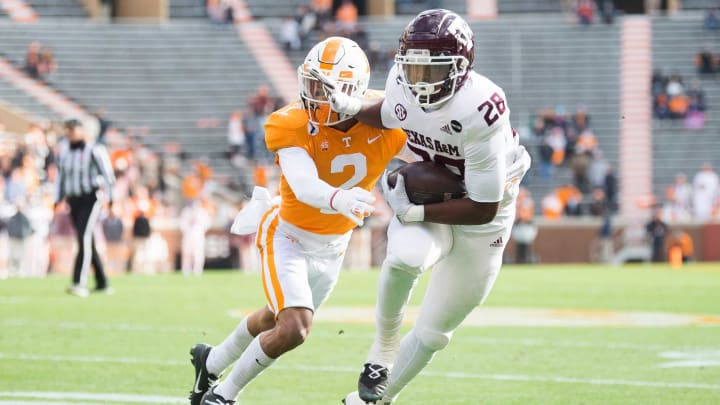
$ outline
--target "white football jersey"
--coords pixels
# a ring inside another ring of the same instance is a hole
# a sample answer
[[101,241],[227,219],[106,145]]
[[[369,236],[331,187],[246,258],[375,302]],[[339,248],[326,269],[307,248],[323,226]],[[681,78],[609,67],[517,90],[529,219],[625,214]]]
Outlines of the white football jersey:
[[[467,230],[490,232],[505,226],[506,219],[515,213],[514,203],[520,181],[529,166],[529,155],[519,143],[518,137],[509,122],[510,112],[504,91],[492,81],[471,70],[464,84],[447,103],[438,109],[425,111],[415,103],[413,94],[400,84],[396,65],[389,72],[385,90],[385,100],[382,106],[382,118],[384,126],[391,128],[402,127],[408,135],[407,147],[419,160],[434,161],[445,165],[451,170],[464,178],[469,198],[479,202],[501,202],[498,214],[491,223],[479,226],[461,226]],[[518,170],[518,163],[521,159],[528,163]]]

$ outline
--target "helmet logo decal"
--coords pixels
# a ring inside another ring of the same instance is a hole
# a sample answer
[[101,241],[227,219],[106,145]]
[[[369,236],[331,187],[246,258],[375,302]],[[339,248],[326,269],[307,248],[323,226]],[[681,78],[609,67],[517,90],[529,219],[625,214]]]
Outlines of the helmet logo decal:
[[473,45],[471,40],[472,34],[470,29],[466,22],[460,19],[454,19],[448,28],[448,30],[456,39],[458,43],[464,47],[468,51],[470,51]]
[[405,107],[401,104],[397,103],[394,109],[395,114],[398,119],[398,120],[403,121],[407,118],[407,111]]

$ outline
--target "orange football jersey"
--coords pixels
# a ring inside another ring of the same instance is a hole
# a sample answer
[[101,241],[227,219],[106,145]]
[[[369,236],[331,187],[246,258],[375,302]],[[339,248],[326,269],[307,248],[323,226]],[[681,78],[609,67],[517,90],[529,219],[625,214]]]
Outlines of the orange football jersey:
[[[347,189],[359,187],[371,191],[388,163],[405,146],[406,134],[401,129],[377,129],[359,122],[346,132],[342,132],[330,127],[312,125],[308,120],[308,115],[298,100],[271,114],[265,124],[265,139],[268,149],[273,152],[286,147],[299,147],[305,149],[315,162],[320,179],[332,186]],[[354,223],[342,215],[331,211],[326,212],[298,200],[286,181],[285,177],[281,175],[280,184],[281,201],[280,214],[282,219],[302,229],[313,233],[331,235],[344,233],[355,227]]]

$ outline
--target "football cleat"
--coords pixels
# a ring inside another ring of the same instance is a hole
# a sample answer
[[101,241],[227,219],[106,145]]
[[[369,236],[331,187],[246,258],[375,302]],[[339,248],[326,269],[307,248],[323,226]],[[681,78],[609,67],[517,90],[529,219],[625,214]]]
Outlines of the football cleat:
[[214,389],[211,389],[203,395],[200,404],[203,405],[231,405],[235,404],[235,401],[226,399],[219,395],[214,392]]
[[189,397],[191,405],[200,405],[204,395],[217,380],[219,377],[212,374],[208,371],[206,365],[207,359],[212,347],[206,344],[198,343],[190,350],[191,362],[195,369],[195,383]]
[[367,402],[361,399],[358,392],[354,391],[349,394],[344,398],[343,397],[342,403],[346,405],[366,405],[370,404],[379,405],[388,405],[392,403],[388,401]]
[[381,400],[384,392],[388,384],[388,368],[378,364],[366,363],[360,375],[358,383],[358,393],[360,398],[367,403],[375,403]]

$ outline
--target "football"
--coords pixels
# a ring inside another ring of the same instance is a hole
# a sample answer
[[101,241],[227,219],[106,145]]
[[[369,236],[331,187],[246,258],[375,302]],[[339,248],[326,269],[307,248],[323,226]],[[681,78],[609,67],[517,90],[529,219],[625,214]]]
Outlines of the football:
[[408,163],[393,171],[388,176],[388,184],[392,187],[396,185],[397,174],[403,174],[405,181],[405,185],[406,191],[411,202],[415,204],[427,204],[436,203],[458,198],[463,198],[466,194],[466,189],[463,181],[461,177],[453,173],[443,165],[433,162],[422,161],[416,162]]

